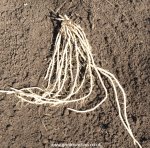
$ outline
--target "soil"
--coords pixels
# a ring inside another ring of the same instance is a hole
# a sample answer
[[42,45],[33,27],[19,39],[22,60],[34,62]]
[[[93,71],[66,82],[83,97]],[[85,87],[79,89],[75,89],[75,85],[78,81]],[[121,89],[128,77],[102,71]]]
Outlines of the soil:
[[[149,6],[150,4],[148,0],[92,0],[75,0],[66,0],[66,4],[63,0],[1,0],[0,5],[0,89],[8,89],[11,87],[18,88],[34,86],[40,86],[45,75],[49,60],[49,56],[53,40],[54,30],[54,25],[50,15],[51,9],[58,12],[63,15],[66,14],[74,21],[82,26],[86,32],[88,40],[93,48],[93,53],[96,63],[101,67],[108,70],[116,76],[126,91],[128,98],[128,105],[127,112],[129,117],[129,121],[133,130],[134,135],[144,148],[150,147],[150,120],[148,119],[150,112],[150,96],[149,92],[150,80],[150,54],[149,43],[150,27]],[[40,106],[28,104],[19,104],[18,100],[15,96],[11,95],[0,94],[0,148],[50,148],[54,144],[72,143],[75,144],[100,143],[102,148],[134,148],[133,141],[123,126],[118,116],[118,112],[116,106],[113,95],[100,107],[96,110],[92,112],[84,114],[78,114],[67,110],[65,106],[60,107]],[[109,88],[111,93],[111,87],[107,87]],[[67,148],[68,146],[63,146]]]

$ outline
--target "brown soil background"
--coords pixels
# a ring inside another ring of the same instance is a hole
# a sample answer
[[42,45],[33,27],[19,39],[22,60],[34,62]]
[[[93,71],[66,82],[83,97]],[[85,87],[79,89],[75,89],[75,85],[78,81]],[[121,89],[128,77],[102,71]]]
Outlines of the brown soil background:
[[[148,117],[150,113],[149,89],[150,79],[149,75],[150,71],[150,58],[149,39],[150,29],[149,5],[148,0],[92,0],[75,0],[77,1],[67,0],[67,2],[59,11],[60,14],[66,14],[83,27],[92,46],[95,59],[98,65],[106,69],[115,74],[125,89],[128,97],[128,106],[127,110],[132,129],[135,136],[144,148],[150,147],[150,121]],[[0,93],[0,148],[50,148],[52,143],[100,143],[105,148],[134,148],[133,142],[120,121],[115,104],[114,97],[109,98],[104,104],[95,111],[85,114],[78,114],[67,111],[66,107],[51,108],[48,106],[41,106],[31,105],[23,106],[17,105],[18,99],[13,96],[8,96]],[[48,64],[49,54],[51,47],[54,27],[49,15],[50,9],[56,10],[65,1],[61,0],[1,0],[0,3],[0,89],[8,89],[11,87],[19,88],[33,86],[40,86],[45,74]],[[44,115],[47,112],[49,116]],[[46,129],[44,128],[43,124],[45,125]]]

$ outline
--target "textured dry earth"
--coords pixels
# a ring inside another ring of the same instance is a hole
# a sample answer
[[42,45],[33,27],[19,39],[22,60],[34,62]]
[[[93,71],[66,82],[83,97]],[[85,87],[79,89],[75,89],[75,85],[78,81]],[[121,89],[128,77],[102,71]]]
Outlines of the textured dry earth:
[[[75,0],[67,0],[59,11],[60,14],[66,14],[83,27],[93,48],[93,53],[97,64],[115,74],[123,86],[128,96],[128,106],[127,110],[132,129],[134,134],[144,148],[150,147],[150,121],[148,117],[150,113],[150,94],[149,96],[150,79],[149,75],[150,71],[150,60],[149,37],[150,33],[149,0],[143,0]],[[52,143],[100,143],[105,148],[134,148],[133,142],[120,121],[113,95],[100,107],[95,111],[85,114],[77,114],[73,112],[69,112],[65,107],[51,108],[48,106],[37,106],[35,105],[19,106],[17,97],[0,94],[0,148],[50,148]],[[19,88],[33,86],[40,86],[45,74],[48,65],[50,52],[52,43],[52,36],[55,34],[54,29],[54,25],[49,15],[51,9],[55,10],[60,7],[64,0],[0,0],[0,89],[8,89],[11,87]],[[112,92],[110,87],[107,88]]]

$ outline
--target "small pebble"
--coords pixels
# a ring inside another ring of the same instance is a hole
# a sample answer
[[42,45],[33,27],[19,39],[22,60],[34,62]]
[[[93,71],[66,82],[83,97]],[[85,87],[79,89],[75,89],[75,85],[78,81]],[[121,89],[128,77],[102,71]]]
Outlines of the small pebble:
[[43,144],[47,144],[48,143],[48,139],[43,139]]

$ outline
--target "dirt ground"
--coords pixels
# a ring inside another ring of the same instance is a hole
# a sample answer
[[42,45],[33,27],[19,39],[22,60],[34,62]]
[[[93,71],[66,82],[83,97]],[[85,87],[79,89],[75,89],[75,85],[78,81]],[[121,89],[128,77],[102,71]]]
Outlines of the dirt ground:
[[[63,0],[1,0],[0,5],[0,89],[8,89],[12,87],[18,88],[34,86],[40,86],[45,75],[49,60],[49,55],[51,48],[53,35],[55,34],[53,22],[49,16],[51,9],[55,10],[62,6],[58,13],[62,14],[66,14],[83,27],[88,39],[93,49],[93,54],[96,62],[99,66],[112,72],[119,80],[127,93],[128,99],[128,106],[127,110],[130,122],[134,135],[144,148],[150,147],[150,119],[148,119],[150,112],[150,95],[148,94],[150,90],[150,53],[149,44],[150,26],[149,7],[150,3],[146,0],[83,0],[67,0],[65,4]],[[78,114],[67,110],[65,106],[54,108],[47,106],[26,105],[21,106],[15,96],[11,95],[0,94],[0,148],[50,148],[53,144],[73,143],[75,144],[80,143],[84,144],[91,143],[100,143],[102,148],[134,148],[133,141],[123,126],[119,118],[113,95],[100,107],[95,111],[85,114]],[[111,87],[108,88],[111,93]]]

